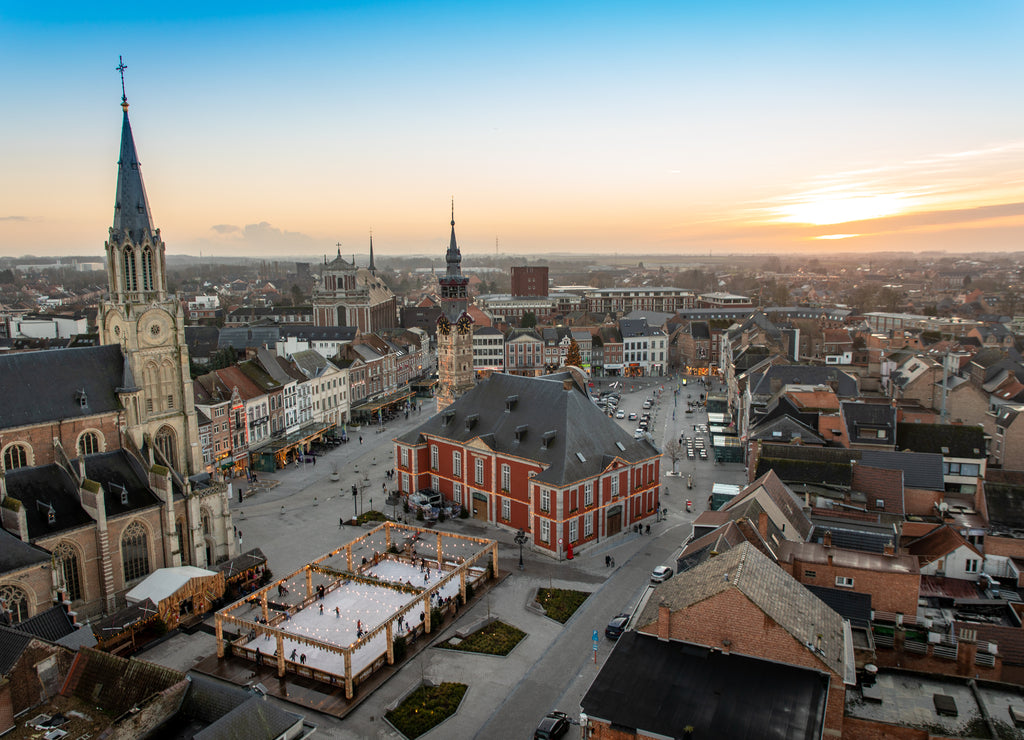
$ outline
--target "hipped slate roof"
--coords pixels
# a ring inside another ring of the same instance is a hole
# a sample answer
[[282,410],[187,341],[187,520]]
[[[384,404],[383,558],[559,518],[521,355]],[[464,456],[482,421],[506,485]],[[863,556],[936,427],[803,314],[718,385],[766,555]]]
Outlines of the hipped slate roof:
[[4,529],[0,528],[0,575],[9,573],[44,562],[49,562],[51,556],[47,552],[33,545],[24,542],[18,537]]
[[[843,619],[785,571],[751,545],[745,542],[689,571],[682,573],[659,585],[636,621],[637,626],[645,627],[656,622],[659,615],[659,604],[664,603],[675,613],[732,589],[737,589],[767,616],[776,622],[834,672],[845,679],[854,668],[845,661],[847,648]],[[820,652],[815,651],[820,634]]]
[[436,415],[417,428],[397,438],[398,442],[409,445],[424,444],[428,438],[441,438],[464,444],[479,438],[490,450],[534,461],[546,468],[534,478],[538,482],[553,485],[565,485],[598,475],[618,457],[630,465],[660,455],[656,447],[646,439],[636,440],[602,412],[574,381],[569,391],[563,388],[563,381],[572,379],[569,373],[538,377],[526,377],[495,373],[469,391],[441,413]]
[[[61,420],[68,420],[118,411],[120,407],[116,389],[134,384],[126,375],[127,367],[119,345],[101,346],[7,354],[0,357],[0,428],[11,428]],[[85,391],[85,404],[81,399],[81,391]]]
[[899,423],[897,427],[897,445],[899,449],[938,454],[948,457],[959,458],[985,458],[985,431],[981,426],[965,425]]

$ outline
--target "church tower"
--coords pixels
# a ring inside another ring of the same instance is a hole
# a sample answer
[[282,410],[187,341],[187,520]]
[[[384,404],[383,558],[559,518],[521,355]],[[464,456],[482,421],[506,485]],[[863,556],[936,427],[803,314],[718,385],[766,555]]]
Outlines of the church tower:
[[126,431],[140,451],[154,451],[155,462],[168,465],[186,477],[202,471],[202,460],[184,331],[184,314],[180,302],[167,291],[165,248],[159,229],[154,228],[128,114],[129,105],[123,93],[121,105],[123,116],[113,222],[105,246],[109,293],[102,302],[98,319],[100,344],[120,344],[136,386],[120,390],[125,401]]
[[437,343],[438,371],[437,410],[441,411],[473,387],[472,328],[473,321],[467,312],[468,304],[468,279],[461,273],[461,254],[457,244],[455,232],[454,209],[452,204],[451,236],[446,258],[446,272],[439,280],[442,313],[437,322]]

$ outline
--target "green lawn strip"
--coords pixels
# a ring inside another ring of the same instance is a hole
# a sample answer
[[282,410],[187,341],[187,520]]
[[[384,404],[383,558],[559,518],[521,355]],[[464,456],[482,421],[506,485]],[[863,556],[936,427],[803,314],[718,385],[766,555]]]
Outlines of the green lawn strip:
[[423,685],[416,689],[395,709],[386,713],[386,719],[405,736],[411,740],[425,733],[445,720],[456,712],[468,686],[460,683],[447,682],[436,686]]
[[522,630],[499,621],[495,621],[472,634],[457,644],[446,643],[442,647],[463,651],[505,656],[509,654],[526,635]]
[[546,616],[564,624],[582,604],[590,594],[586,592],[572,590],[551,588],[539,588],[536,599],[545,611]]

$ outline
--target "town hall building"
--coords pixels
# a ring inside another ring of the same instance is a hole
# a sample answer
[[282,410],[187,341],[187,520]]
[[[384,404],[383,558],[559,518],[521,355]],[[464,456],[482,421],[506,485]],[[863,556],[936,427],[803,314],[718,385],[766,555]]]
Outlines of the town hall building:
[[570,548],[585,549],[655,516],[660,506],[660,451],[647,439],[635,439],[596,406],[587,392],[587,375],[575,367],[556,374],[538,377],[492,374],[416,429],[395,438],[395,461],[400,490],[407,494],[427,487],[441,493],[445,500],[465,507],[471,516],[492,525],[527,532],[536,550],[559,560],[568,556]]

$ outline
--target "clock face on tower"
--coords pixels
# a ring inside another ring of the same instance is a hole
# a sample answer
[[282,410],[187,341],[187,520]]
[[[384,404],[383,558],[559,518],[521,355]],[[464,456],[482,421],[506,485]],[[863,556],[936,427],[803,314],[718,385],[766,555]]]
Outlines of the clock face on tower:
[[441,333],[445,335],[450,334],[452,327],[450,322],[446,316],[442,315],[438,321],[438,328]]
[[471,319],[467,315],[463,314],[458,320],[456,324],[458,329],[459,333],[464,335],[470,333],[471,329]]

